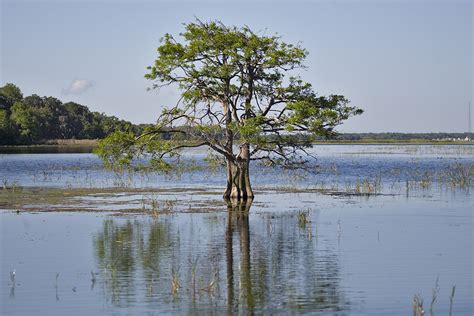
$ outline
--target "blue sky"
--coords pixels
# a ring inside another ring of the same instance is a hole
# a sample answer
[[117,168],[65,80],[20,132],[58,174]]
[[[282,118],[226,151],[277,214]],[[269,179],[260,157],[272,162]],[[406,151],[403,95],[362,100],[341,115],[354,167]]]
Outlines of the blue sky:
[[79,1],[18,1],[3,0],[1,6],[1,62],[0,83],[12,82],[18,85],[26,95],[33,94],[56,96],[64,101],[74,101],[88,106],[93,110],[108,113],[137,123],[154,121],[163,105],[173,104],[179,98],[176,90],[146,91],[152,83],[143,78],[147,66],[153,63],[160,37],[168,32],[176,35],[183,29],[182,22],[192,22],[195,16],[203,20],[218,19],[227,24],[247,25],[256,30],[266,30],[266,34],[279,33],[285,42],[300,43],[310,52],[306,62],[308,69],[300,73],[304,79],[312,83],[317,91],[323,95],[334,93],[345,95],[352,103],[365,109],[364,114],[345,123],[339,130],[343,132],[395,131],[408,132],[463,132],[468,130],[468,104],[473,94],[473,1],[244,1]]

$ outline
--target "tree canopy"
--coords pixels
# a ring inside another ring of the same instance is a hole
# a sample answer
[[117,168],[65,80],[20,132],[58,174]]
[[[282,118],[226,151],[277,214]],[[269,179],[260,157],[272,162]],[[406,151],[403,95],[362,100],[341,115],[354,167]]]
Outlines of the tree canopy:
[[35,94],[24,97],[20,89],[12,83],[8,83],[0,88],[0,145],[36,144],[50,139],[100,139],[118,130],[139,133],[144,128],[123,120],[97,112],[90,111],[86,106],[71,102],[63,104],[60,100],[54,97],[41,97]]
[[[145,77],[153,82],[152,90],[175,84],[181,92],[181,98],[173,105],[164,108],[155,126],[138,135],[130,133],[117,133],[105,139],[101,144],[100,156],[110,165],[126,165],[145,155],[151,167],[170,168],[173,162],[169,157],[176,157],[178,150],[188,147],[206,146],[226,160],[227,169],[227,186],[224,196],[228,198],[246,199],[253,197],[249,175],[249,162],[256,159],[267,164],[292,168],[302,166],[309,156],[306,150],[316,136],[335,136],[335,127],[351,116],[361,114],[362,110],[349,105],[349,101],[342,95],[319,96],[310,84],[297,75],[296,71],[305,67],[303,62],[309,52],[300,46],[286,43],[278,36],[268,36],[254,32],[248,27],[227,26],[218,21],[204,22],[198,20],[187,25],[178,39],[168,33],[163,37],[157,51],[158,55]],[[164,132],[172,136],[167,138],[161,137]]]

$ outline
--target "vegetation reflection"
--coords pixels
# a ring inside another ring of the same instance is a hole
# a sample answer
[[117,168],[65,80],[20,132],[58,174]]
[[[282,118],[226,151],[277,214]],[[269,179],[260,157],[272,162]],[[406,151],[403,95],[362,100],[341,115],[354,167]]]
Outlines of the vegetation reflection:
[[102,286],[107,302],[120,307],[131,307],[142,301],[145,308],[174,312],[196,313],[213,311],[220,314],[301,312],[346,310],[350,307],[341,290],[337,255],[331,247],[318,240],[317,234],[313,237],[311,231],[316,229],[317,221],[310,220],[310,211],[305,211],[305,225],[301,226],[301,219],[294,213],[250,214],[251,200],[246,203],[228,203],[227,214],[197,214],[191,225],[183,224],[178,214],[162,216],[156,219],[146,217],[134,219],[113,218],[105,220],[94,241],[96,257],[100,272],[99,282]]

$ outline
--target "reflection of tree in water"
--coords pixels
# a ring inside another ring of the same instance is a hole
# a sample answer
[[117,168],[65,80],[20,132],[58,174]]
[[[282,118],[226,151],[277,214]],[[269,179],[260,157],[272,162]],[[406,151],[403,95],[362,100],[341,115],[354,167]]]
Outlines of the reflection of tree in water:
[[[344,310],[350,308],[340,289],[340,277],[337,255],[329,248],[319,247],[316,236],[311,240],[299,225],[296,216],[285,214],[268,217],[252,214],[252,231],[249,222],[250,204],[228,205],[224,223],[218,219],[212,222],[213,227],[207,227],[199,221],[184,225],[173,217],[157,220],[129,220],[124,222],[116,219],[106,220],[95,240],[96,255],[102,274],[103,287],[107,298],[115,305],[136,308],[137,301],[144,300],[146,308],[184,313],[276,313]],[[171,290],[172,278],[172,269],[179,272],[175,275],[181,288],[173,295]],[[200,219],[217,215],[197,214]],[[268,229],[267,221],[271,221],[271,233]],[[189,218],[187,214],[181,218]]]
[[[154,280],[156,280],[160,273],[160,268],[159,261],[162,251],[170,247],[169,234],[166,223],[154,221],[146,222],[138,220],[121,223],[112,219],[104,221],[102,229],[96,237],[94,241],[97,259],[104,283],[104,287],[107,298],[114,304],[120,306],[126,306],[135,301],[135,296],[140,289],[136,288],[138,282],[143,283],[148,289],[152,289]],[[139,270],[145,275],[140,276]],[[137,265],[142,265],[142,269]]]
[[[252,313],[280,313],[291,310],[300,312],[323,311],[336,311],[348,309],[350,305],[346,301],[339,287],[340,278],[337,257],[331,250],[318,251],[315,246],[316,239],[309,239],[306,232],[299,229],[297,217],[287,215],[271,216],[273,221],[271,232],[265,232],[261,224],[251,234],[249,226],[249,213],[250,205],[229,206],[226,233],[227,297],[229,312],[237,313],[241,311]],[[238,253],[234,241],[238,244]]]

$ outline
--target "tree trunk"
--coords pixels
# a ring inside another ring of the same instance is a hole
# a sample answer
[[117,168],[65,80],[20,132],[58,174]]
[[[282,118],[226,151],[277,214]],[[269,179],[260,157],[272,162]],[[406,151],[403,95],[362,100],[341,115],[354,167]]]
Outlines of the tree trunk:
[[253,193],[250,182],[249,169],[250,159],[249,146],[248,144],[244,144],[240,146],[240,152],[235,162],[233,162],[228,159],[227,162],[227,187],[223,197],[227,200],[239,200],[241,201],[252,200],[254,196]]

